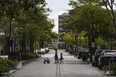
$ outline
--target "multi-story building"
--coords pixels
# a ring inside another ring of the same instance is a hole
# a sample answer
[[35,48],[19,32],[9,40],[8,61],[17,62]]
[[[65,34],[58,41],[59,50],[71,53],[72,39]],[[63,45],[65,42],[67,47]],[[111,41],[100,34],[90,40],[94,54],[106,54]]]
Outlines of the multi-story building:
[[62,24],[66,21],[63,19],[69,17],[69,14],[67,13],[63,13],[62,15],[58,15],[58,48],[62,48],[61,49],[66,47],[65,42],[63,42],[63,38],[59,35],[63,32],[65,32],[63,29],[63,28]]

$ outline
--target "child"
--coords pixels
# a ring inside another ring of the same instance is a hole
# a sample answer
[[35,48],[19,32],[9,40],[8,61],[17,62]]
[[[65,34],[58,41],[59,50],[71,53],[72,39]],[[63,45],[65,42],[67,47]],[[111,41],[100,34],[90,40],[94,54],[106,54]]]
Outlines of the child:
[[60,53],[60,59],[59,59],[61,64],[61,62],[64,63],[63,61],[64,57],[63,59],[63,55],[64,54]]
[[50,61],[48,57],[47,58],[47,63],[50,63]]
[[46,58],[48,59],[44,58],[44,63],[43,61],[44,65],[46,62],[49,63],[50,63],[50,61],[48,57]]
[[58,62],[59,63],[58,57],[57,53],[57,49],[55,49],[56,53],[55,51],[55,63],[57,63]]

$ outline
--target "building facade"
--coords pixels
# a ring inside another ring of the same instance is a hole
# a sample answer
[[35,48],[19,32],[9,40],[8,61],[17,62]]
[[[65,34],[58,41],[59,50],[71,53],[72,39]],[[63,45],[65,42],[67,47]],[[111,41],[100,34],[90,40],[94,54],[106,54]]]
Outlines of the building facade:
[[63,28],[62,24],[66,21],[62,18],[66,18],[70,16],[69,15],[68,13],[63,13],[62,15],[58,15],[58,48],[63,49],[67,46],[66,45],[64,41],[63,43],[63,38],[59,35],[63,32],[65,32],[63,29]]

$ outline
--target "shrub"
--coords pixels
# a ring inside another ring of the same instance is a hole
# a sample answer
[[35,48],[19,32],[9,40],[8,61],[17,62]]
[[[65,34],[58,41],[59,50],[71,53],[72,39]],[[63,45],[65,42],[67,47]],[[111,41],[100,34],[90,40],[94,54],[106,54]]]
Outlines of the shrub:
[[0,64],[3,65],[2,69],[4,69],[4,72],[8,72],[10,70],[10,66],[6,63],[6,59],[1,58],[0,60]]
[[88,56],[88,55],[84,53],[83,55],[82,53],[82,60],[85,61],[87,60]]
[[31,53],[21,53],[21,56],[22,60],[28,60],[33,58],[37,58],[39,56],[37,54]]
[[4,72],[9,72],[11,68],[12,69],[15,69],[16,67],[19,63],[19,62],[15,60],[16,61],[10,60],[7,58],[0,58],[0,74],[2,74]]
[[12,62],[10,66],[10,69],[16,69],[16,68],[19,63],[17,60],[12,60]]
[[77,52],[75,52],[74,55],[77,55]]
[[[110,73],[114,75],[116,75],[116,62],[112,62],[111,64],[106,67],[109,67],[111,69],[108,71],[112,71]],[[107,70],[108,70],[108,69],[107,68]]]
[[66,51],[69,53],[70,53],[70,50]]
[[11,70],[10,69],[4,65],[2,64],[0,64],[0,76],[3,72],[7,72]]

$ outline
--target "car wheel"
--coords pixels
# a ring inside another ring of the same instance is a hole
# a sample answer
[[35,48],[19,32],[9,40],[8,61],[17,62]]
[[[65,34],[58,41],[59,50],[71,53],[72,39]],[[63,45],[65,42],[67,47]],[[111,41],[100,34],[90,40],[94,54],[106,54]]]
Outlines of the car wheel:
[[100,66],[100,70],[102,70],[102,66]]
[[94,63],[94,66],[97,67],[97,63]]
[[102,64],[100,64],[99,67],[100,70],[102,70]]
[[94,63],[92,61],[92,66],[94,66]]

